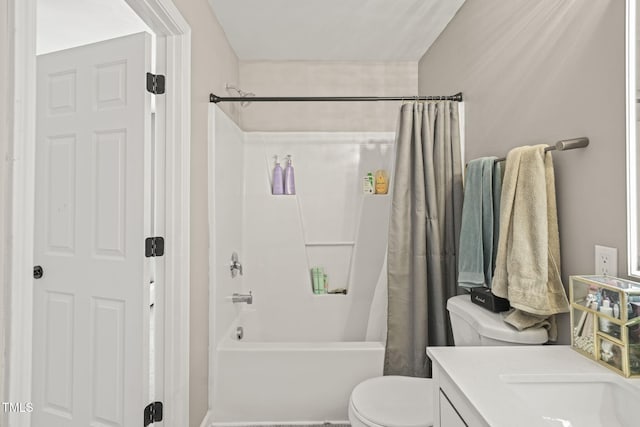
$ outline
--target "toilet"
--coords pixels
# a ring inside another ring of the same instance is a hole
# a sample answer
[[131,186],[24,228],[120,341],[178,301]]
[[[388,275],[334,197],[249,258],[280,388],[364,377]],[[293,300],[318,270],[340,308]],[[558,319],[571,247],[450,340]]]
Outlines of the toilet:
[[[396,376],[383,376],[366,380],[356,386],[351,393],[348,412],[350,422],[353,427],[429,427],[433,425],[433,410],[432,406],[433,394],[431,379]],[[501,314],[491,312],[473,303],[468,295],[461,295],[450,298],[447,302],[455,346],[496,346],[519,345],[540,345],[546,343],[548,339],[547,331],[543,328],[528,329],[523,331],[518,331],[504,322]]]

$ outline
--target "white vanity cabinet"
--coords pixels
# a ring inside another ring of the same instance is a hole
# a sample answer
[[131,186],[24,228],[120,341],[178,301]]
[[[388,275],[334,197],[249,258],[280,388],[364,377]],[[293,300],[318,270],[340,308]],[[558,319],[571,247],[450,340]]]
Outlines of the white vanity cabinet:
[[[594,426],[638,426],[637,411],[624,409],[635,407],[640,400],[640,379],[630,379],[624,378],[566,346],[560,345],[541,346],[428,347],[427,352],[433,367],[433,393],[432,402],[435,427],[547,427],[551,425]],[[596,396],[592,403],[589,396]]]
[[446,395],[440,389],[439,394],[439,424],[436,424],[441,426],[456,427],[466,427],[467,425],[457,412],[451,403]]
[[457,386],[438,363],[434,362],[433,367],[434,403],[434,427],[480,427],[489,426],[475,409]]

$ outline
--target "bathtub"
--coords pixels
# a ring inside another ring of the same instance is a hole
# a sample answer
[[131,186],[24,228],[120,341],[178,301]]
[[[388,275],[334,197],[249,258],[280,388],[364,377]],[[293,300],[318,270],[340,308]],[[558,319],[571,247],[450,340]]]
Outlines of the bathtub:
[[[284,341],[291,338],[287,333],[288,328],[283,328],[279,337],[277,328],[265,328],[256,311],[242,311],[216,349],[212,415],[214,425],[244,424],[317,423],[328,422],[343,423],[348,419],[349,396],[355,385],[368,378],[382,375],[384,352],[384,343],[374,341],[342,342],[333,341]],[[239,340],[236,335],[236,327],[242,327],[244,336]]]

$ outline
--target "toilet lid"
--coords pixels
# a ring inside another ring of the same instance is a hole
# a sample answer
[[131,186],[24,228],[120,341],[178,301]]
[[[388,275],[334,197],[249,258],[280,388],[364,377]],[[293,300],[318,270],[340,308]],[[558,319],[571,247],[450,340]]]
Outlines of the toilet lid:
[[468,295],[459,295],[448,299],[447,304],[447,309],[450,313],[454,313],[463,319],[481,336],[508,343],[532,345],[533,344],[545,344],[548,340],[548,331],[543,327],[530,328],[520,331],[505,322],[502,313],[494,313],[472,302],[470,296]]
[[423,378],[416,378],[400,376],[385,376],[366,380],[355,387],[351,395],[351,403],[364,422],[369,421],[378,425],[390,427],[425,427],[433,425],[433,393],[432,380]]

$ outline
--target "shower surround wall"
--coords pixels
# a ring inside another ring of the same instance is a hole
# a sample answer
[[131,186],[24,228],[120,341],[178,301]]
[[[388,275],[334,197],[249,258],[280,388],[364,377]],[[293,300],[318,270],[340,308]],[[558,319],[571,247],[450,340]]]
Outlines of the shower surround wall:
[[[209,182],[210,276],[210,348],[215,349],[219,342],[222,332],[226,332],[238,314],[241,307],[230,303],[228,299],[234,292],[243,292],[243,276],[232,277],[229,266],[232,253],[237,251],[240,261],[244,262],[242,216],[244,200],[243,193],[243,173],[244,169],[243,134],[239,128],[223,111],[216,107],[210,107],[209,122],[209,141],[216,141],[209,145],[209,164],[216,166],[209,168]],[[209,351],[210,373],[215,361],[215,351]],[[211,394],[211,383],[208,388]]]
[[[210,409],[207,423],[347,421],[348,396],[354,386],[366,378],[381,375],[384,347],[379,336],[367,338],[368,322],[378,320],[384,313],[369,319],[375,288],[380,285],[385,252],[391,195],[365,195],[362,190],[365,173],[386,168],[393,181],[394,134],[390,132],[242,132],[217,106],[210,107],[210,169],[216,173],[210,177],[211,274],[210,293],[211,316]],[[292,154],[297,194],[275,196],[270,193],[275,154],[279,156],[283,167],[286,154]],[[309,268],[315,266],[324,266],[331,288],[348,288],[348,295],[313,295]],[[232,250],[238,250],[245,275],[230,279],[228,259]],[[232,304],[228,297],[235,292],[246,293],[253,292],[253,305]],[[245,339],[238,341],[234,335],[238,326],[244,328]],[[229,393],[229,390],[244,390],[240,393]]]
[[[366,195],[362,192],[364,175],[379,169],[391,170],[393,161],[393,133],[333,133],[304,132],[274,133],[247,133],[245,141],[245,246],[248,267],[245,281],[254,293],[256,302],[265,316],[280,317],[284,326],[293,319],[300,323],[298,328],[288,327],[293,332],[290,341],[362,341],[366,330],[369,310],[386,248],[390,195]],[[271,196],[270,185],[275,154],[281,157],[292,154],[296,180],[297,196]],[[329,289],[348,288],[348,295],[313,295],[309,268],[322,266],[328,276]]]

